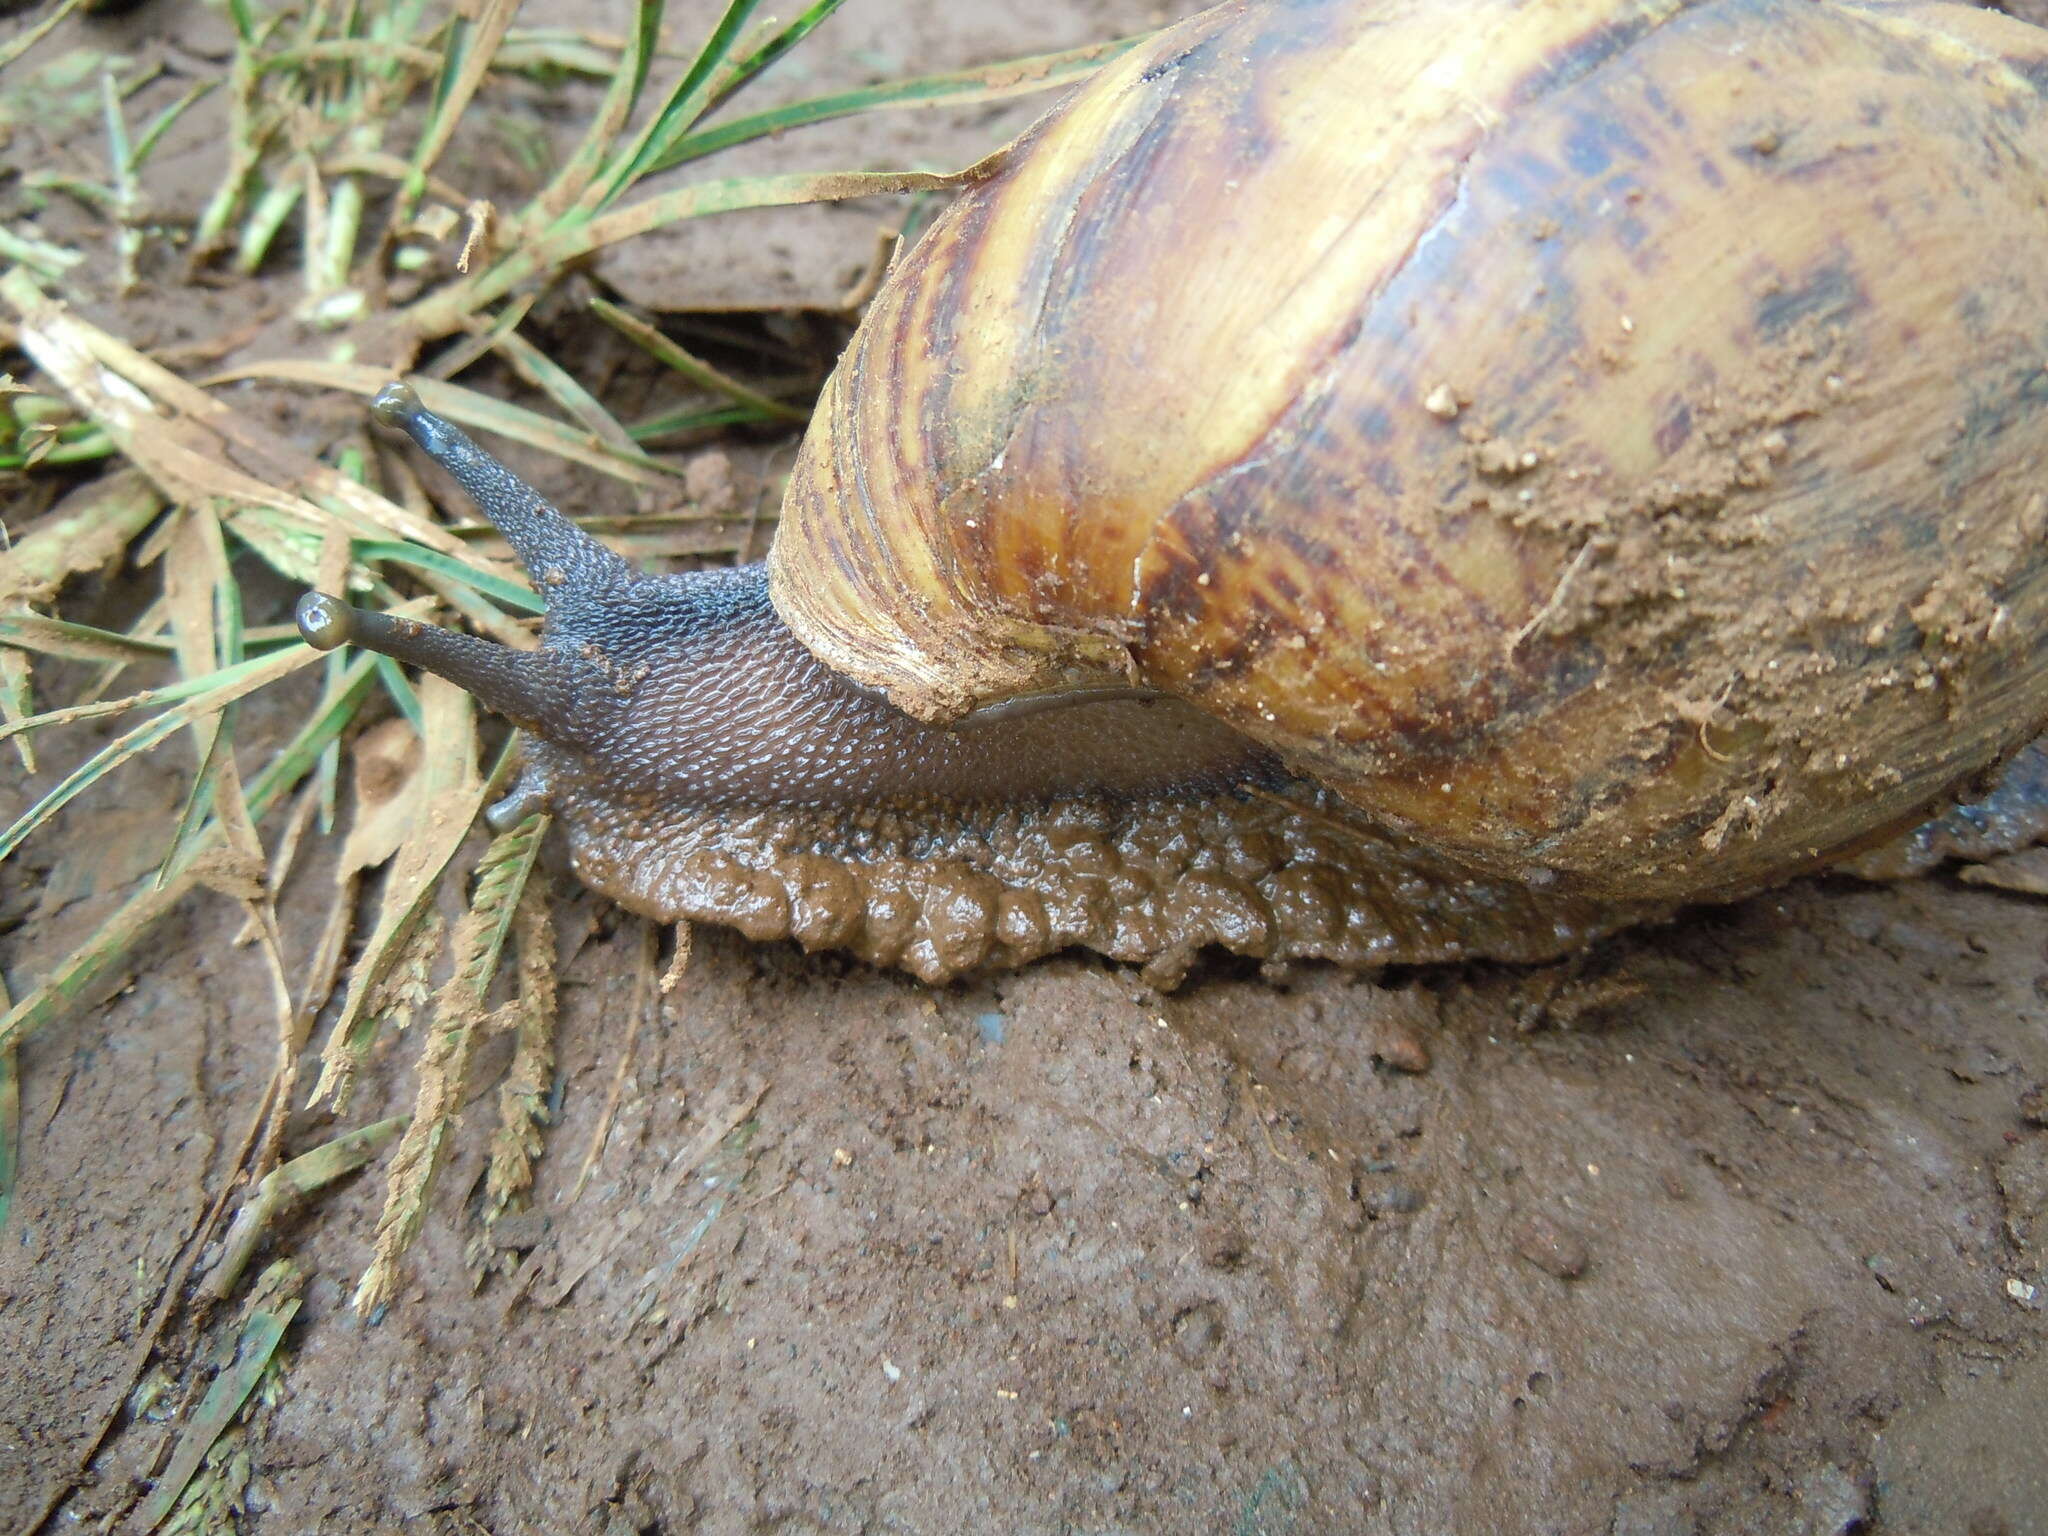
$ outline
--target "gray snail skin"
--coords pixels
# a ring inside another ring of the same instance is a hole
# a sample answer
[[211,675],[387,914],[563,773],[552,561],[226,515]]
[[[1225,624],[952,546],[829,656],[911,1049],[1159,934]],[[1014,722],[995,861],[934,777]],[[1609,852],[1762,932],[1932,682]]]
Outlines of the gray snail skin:
[[1870,851],[1989,784],[2048,714],[2048,33],[1969,6],[1836,0],[1475,0],[1454,30],[1420,0],[1278,0],[1205,11],[1113,63],[1016,142],[897,265],[824,391],[764,565],[663,577],[634,571],[396,385],[375,409],[454,475],[521,556],[549,611],[533,653],[307,596],[300,627],[314,645],[360,644],[452,678],[529,733],[524,775],[501,815],[553,808],[581,879],[635,911],[849,952],[936,981],[1078,945],[1130,962],[1170,986],[1204,947],[1365,967],[1464,958],[1547,959],[1612,930],[1849,860],[1864,873],[1911,873],[1994,825],[2010,847],[2040,824],[2034,767],[1881,856]]

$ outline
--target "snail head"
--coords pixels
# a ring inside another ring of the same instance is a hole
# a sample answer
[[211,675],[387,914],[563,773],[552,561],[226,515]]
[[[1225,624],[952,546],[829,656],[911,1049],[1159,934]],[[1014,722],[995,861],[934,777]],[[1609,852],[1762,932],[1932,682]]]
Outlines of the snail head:
[[521,652],[472,635],[357,608],[317,591],[302,598],[295,615],[304,640],[322,650],[349,643],[444,676],[529,733],[534,742],[520,787],[491,817],[499,825],[546,801],[573,816],[594,811],[657,820],[666,812],[752,806],[874,807],[939,801],[1012,804],[1074,793],[1142,793],[1264,775],[1271,760],[1249,742],[1173,700],[1089,696],[1038,714],[997,711],[965,730],[928,725],[832,672],[807,650],[776,615],[761,564],[667,575],[645,574],[595,540],[402,384],[391,384],[372,403],[377,420],[404,433],[458,483],[517,553],[547,607],[538,648]]

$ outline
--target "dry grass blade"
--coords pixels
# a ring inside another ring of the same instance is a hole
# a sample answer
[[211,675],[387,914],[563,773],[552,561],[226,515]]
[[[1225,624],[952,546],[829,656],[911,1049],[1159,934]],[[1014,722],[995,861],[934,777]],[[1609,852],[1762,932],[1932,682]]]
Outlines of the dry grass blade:
[[290,1261],[281,1260],[271,1266],[260,1279],[245,1315],[232,1362],[216,1377],[181,1436],[167,1468],[138,1516],[144,1531],[153,1530],[171,1514],[214,1443],[237,1416],[269,1366],[289,1324],[300,1307],[304,1276]]
[[60,4],[47,17],[27,28],[24,32],[0,46],[0,67],[4,67],[22,56],[60,23],[81,4],[81,0],[61,0]]
[[398,1261],[417,1235],[431,1189],[461,1103],[468,1066],[486,1018],[485,1002],[504,946],[537,860],[544,819],[533,816],[495,839],[479,866],[469,909],[456,926],[452,942],[453,970],[437,995],[432,1019],[418,1066],[418,1087],[413,1117],[392,1159],[385,1205],[378,1224],[375,1253],[351,1301],[358,1314],[374,1314],[395,1290]]
[[530,883],[519,903],[514,930],[518,966],[517,995],[513,1006],[514,1058],[499,1091],[499,1125],[492,1138],[486,1185],[485,1223],[490,1226],[532,1186],[534,1165],[542,1149],[540,1129],[548,1120],[547,1104],[554,1070],[554,1033],[557,1014],[556,949],[555,929],[544,884]]
[[164,500],[143,474],[133,469],[119,471],[72,491],[55,508],[22,531],[0,553],[0,605],[15,602],[42,603],[52,599],[68,578],[100,570],[115,562],[163,510]]
[[386,879],[376,925],[353,971],[348,998],[323,1050],[321,1074],[311,1096],[315,1102],[327,1097],[339,1108],[345,1107],[357,1067],[375,1039],[375,1003],[384,981],[400,959],[448,865],[468,833],[486,798],[487,786],[477,773],[474,708],[469,696],[453,685],[430,675],[422,679],[424,762],[411,832],[401,844]]
[[653,326],[608,301],[593,298],[590,308],[604,321],[656,359],[699,386],[755,409],[767,417],[800,424],[808,420],[808,413],[761,394],[702,361]]
[[940,173],[909,171],[804,173],[708,181],[663,192],[593,219],[543,244],[543,254],[553,262],[566,262],[615,243],[682,220],[736,210],[835,201],[904,193],[954,190],[987,177],[1000,162],[1000,154],[957,172]]
[[120,663],[161,659],[172,649],[165,641],[110,631],[23,611],[0,612],[0,647],[17,649],[0,649],[0,657],[25,651],[60,659]]
[[230,1294],[269,1226],[309,1196],[339,1178],[363,1166],[391,1143],[408,1121],[402,1114],[346,1132],[275,1168],[263,1178],[238,1211],[221,1247],[221,1256],[204,1282],[205,1293],[218,1301]]
[[[323,532],[337,520],[359,538],[391,534],[476,564],[508,581],[517,578],[511,567],[472,554],[444,528],[393,503],[361,484],[300,452],[290,444],[47,297],[19,269],[0,275],[0,299],[19,314],[21,346],[157,485],[172,502],[193,505],[214,497],[229,505],[228,523],[239,535],[250,511],[269,512],[300,533],[309,551],[302,567],[287,573],[309,578]],[[249,541],[268,556],[269,549],[259,535]]]
[[399,206],[415,203],[423,190],[425,178],[453,135],[467,106],[483,81],[519,6],[520,0],[481,0],[480,4],[462,9],[481,11],[477,16],[459,15],[454,22],[425,130],[412,158],[411,172]]
[[[117,967],[146,932],[211,872],[205,862],[222,844],[216,828],[198,838],[187,859],[163,885],[145,885],[75,949],[39,977],[33,989],[0,1018],[0,1051],[81,1001]],[[325,747],[353,717],[375,674],[367,658],[356,658],[338,688],[252,782],[246,800],[251,816],[259,821],[268,807],[314,767]]]
[[[621,430],[622,443],[607,442],[599,433],[583,431],[458,385],[417,377],[413,384],[426,407],[464,426],[494,433],[592,467],[634,484],[658,486],[681,472],[640,451]],[[260,378],[313,385],[371,397],[391,380],[388,371],[367,366],[304,360],[277,360],[247,366],[217,376],[209,382],[223,383]]]
[[650,175],[765,136],[850,116],[886,109],[957,107],[1012,98],[1070,84],[1085,77],[1151,34],[1139,34],[1103,43],[984,65],[954,72],[893,81],[794,102],[692,132],[677,141],[651,169]]
[[[23,650],[0,645],[0,726],[17,727],[33,715],[29,655]],[[25,772],[33,774],[38,771],[33,745],[25,733],[13,737],[13,743]]]

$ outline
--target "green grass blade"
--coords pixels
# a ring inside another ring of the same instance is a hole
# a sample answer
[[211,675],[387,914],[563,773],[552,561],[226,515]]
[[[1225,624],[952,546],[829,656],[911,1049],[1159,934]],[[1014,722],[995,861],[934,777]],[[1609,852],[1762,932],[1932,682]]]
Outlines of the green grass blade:
[[548,227],[583,196],[604,165],[605,157],[639,104],[658,44],[665,0],[638,0],[634,24],[604,100],[579,145],[529,209],[525,221],[531,235]]
[[682,409],[667,411],[634,423],[628,429],[637,441],[644,443],[668,437],[726,426],[765,423],[775,419],[752,407],[735,405],[700,409]]
[[378,655],[373,661],[380,681],[398,709],[417,731],[425,731],[424,713],[418,694],[397,662],[386,656]]
[[691,133],[676,142],[648,173],[663,171],[746,142],[801,127],[880,109],[972,105],[1064,86],[1084,78],[1151,34],[1141,34],[1096,45],[1033,56],[965,70],[894,81],[801,100]]
[[506,330],[495,339],[494,348],[532,386],[542,391],[560,410],[583,426],[592,436],[638,457],[638,450],[626,430],[596,398],[562,366],[514,330]]
[[843,4],[843,0],[815,0],[796,20],[780,30],[765,44],[734,65],[710,96],[698,117],[707,115],[725,104],[799,43]]
[[[143,1530],[153,1531],[172,1511],[212,1446],[241,1410],[269,1364],[302,1300],[297,1294],[283,1294],[271,1307],[252,1306],[238,1338],[233,1362],[214,1379],[182,1435],[164,1473],[139,1513]],[[288,1260],[279,1260],[258,1284],[259,1293],[280,1272],[292,1275],[291,1289],[304,1284]]]
[[369,541],[353,544],[352,551],[362,562],[398,564],[432,574],[468,587],[506,608],[532,615],[544,613],[544,602],[529,588],[478,570],[451,557],[410,543]]
[[0,861],[4,861],[24,840],[82,792],[117,767],[157,745],[166,736],[315,660],[319,654],[309,647],[299,646],[222,670],[214,676],[233,678],[170,708],[116,739],[62,780],[0,834]]
[[145,164],[168,129],[192,106],[220,85],[219,79],[209,79],[193,85],[178,99],[158,113],[135,141],[131,153],[131,165],[138,170]]
[[415,206],[425,190],[427,175],[449,142],[489,68],[492,59],[519,6],[519,0],[485,0],[476,19],[459,15],[452,21],[424,127],[414,150],[409,175],[398,200],[402,218]]
[[758,6],[760,0],[731,0],[690,66],[672,88],[666,100],[630,148],[601,173],[581,202],[586,212],[595,213],[611,203],[645,173],[701,117],[720,71],[726,64],[746,22]]
[[[75,949],[42,976],[33,989],[0,1018],[0,1052],[84,999],[108,974],[122,965],[137,942],[180,901],[194,883],[189,863],[162,889],[147,883]],[[350,663],[341,686],[247,787],[246,801],[252,818],[258,820],[311,769],[356,713],[375,675],[368,657],[358,656]],[[207,847],[220,840],[217,828],[204,842]]]

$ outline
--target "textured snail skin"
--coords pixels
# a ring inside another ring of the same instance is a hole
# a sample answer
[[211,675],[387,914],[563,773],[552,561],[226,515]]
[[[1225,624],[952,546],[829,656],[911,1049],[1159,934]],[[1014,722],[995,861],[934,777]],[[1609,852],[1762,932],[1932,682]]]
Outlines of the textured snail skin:
[[1572,893],[1641,902],[1729,897],[1766,885],[1916,814],[2040,730],[2048,696],[2048,32],[1971,7],[1816,0],[1476,0],[1325,3],[1219,6],[1124,57],[1021,141],[1007,165],[939,219],[877,298],[827,391],[795,472],[769,568],[776,607],[814,654],[925,719],[1077,680],[1132,680],[1200,704],[1409,839],[1506,878],[1549,872]]

